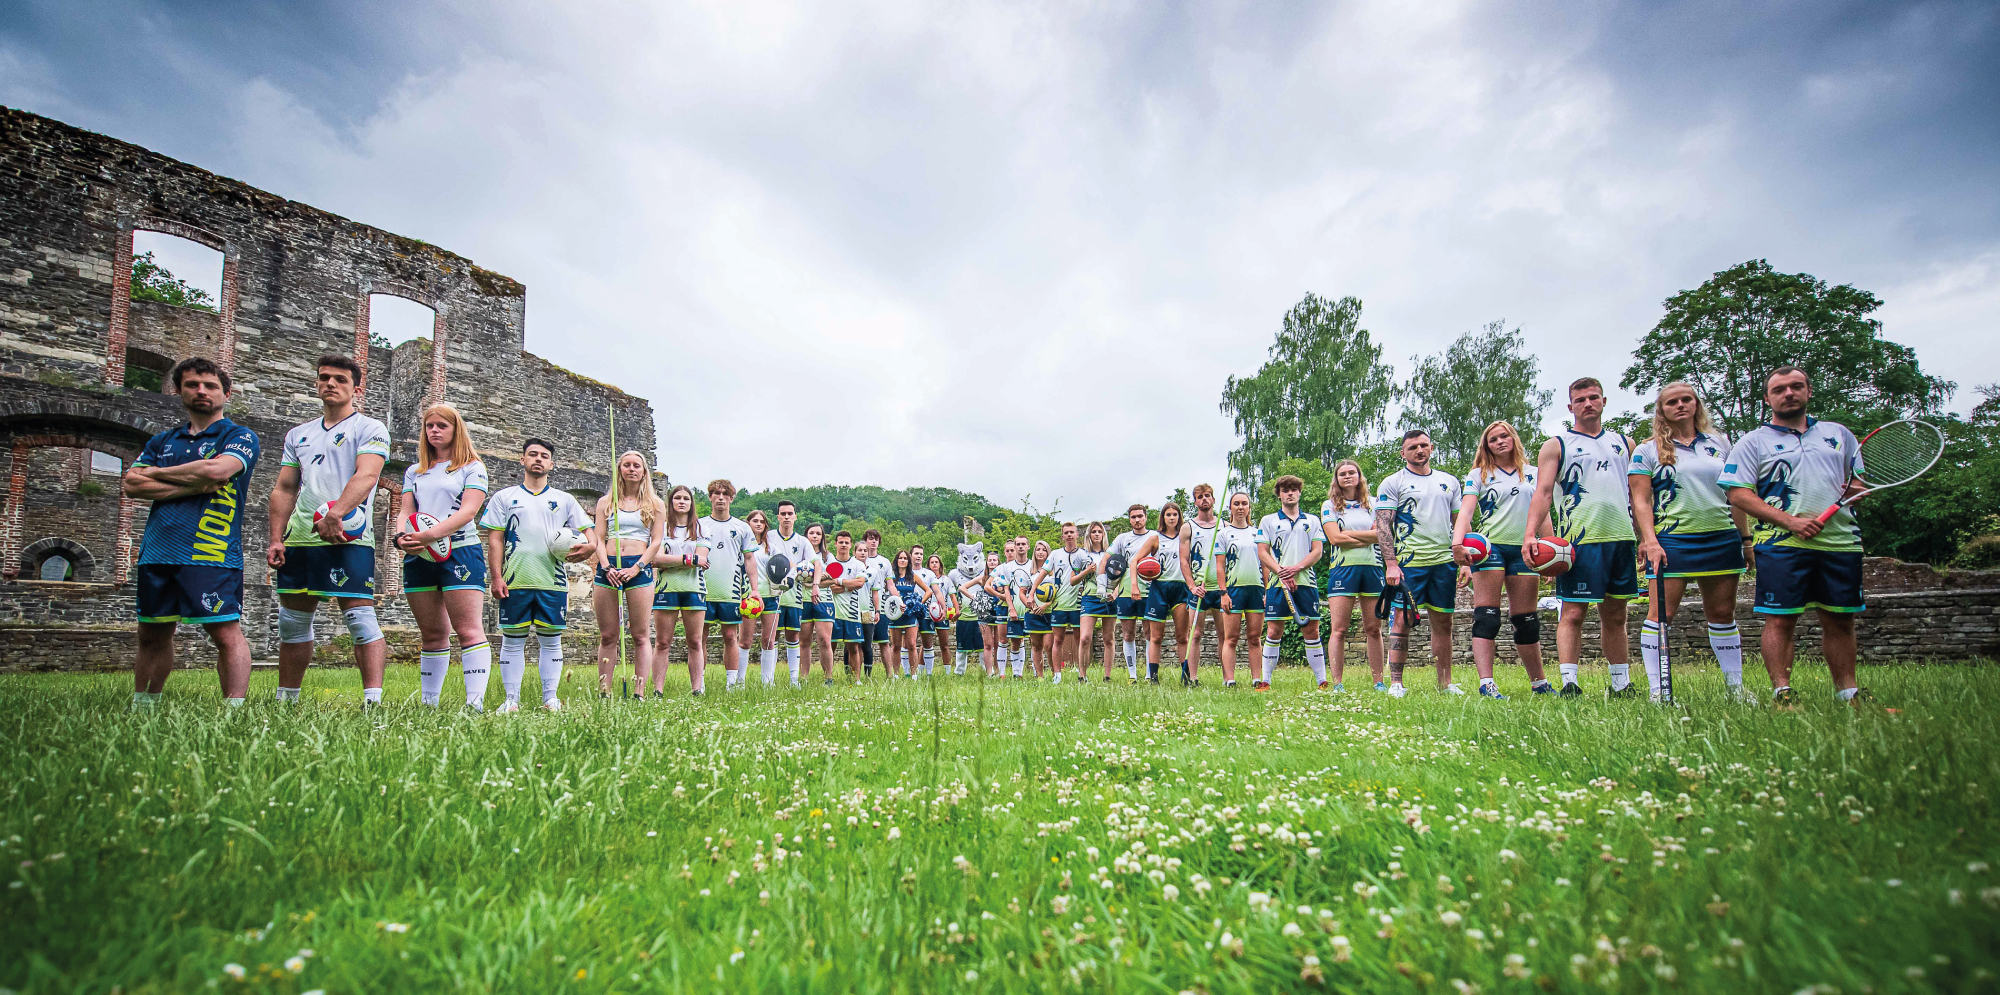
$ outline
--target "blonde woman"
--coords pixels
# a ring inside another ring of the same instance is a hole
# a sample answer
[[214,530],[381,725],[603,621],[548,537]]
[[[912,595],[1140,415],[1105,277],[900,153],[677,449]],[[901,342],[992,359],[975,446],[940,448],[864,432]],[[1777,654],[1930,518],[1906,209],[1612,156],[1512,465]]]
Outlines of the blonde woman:
[[702,534],[694,493],[687,485],[674,485],[666,498],[666,519],[659,550],[654,560],[658,568],[653,606],[654,682],[655,695],[663,695],[671,643],[678,625],[683,636],[692,694],[699,696],[705,692],[705,647],[700,637],[707,608],[703,590],[704,574],[709,562],[710,546]]
[[[620,603],[635,630],[647,621],[653,600],[654,575],[652,565],[662,543],[666,518],[665,507],[654,486],[647,459],[635,450],[620,455],[610,492],[596,502],[595,516],[597,531],[606,538],[598,553],[592,601],[599,625],[598,665],[601,697],[610,697],[621,635]],[[634,631],[632,653],[637,697],[644,698],[645,687],[652,676],[653,639],[643,632]]]
[[1252,497],[1245,491],[1236,491],[1228,499],[1229,517],[1220,524],[1215,535],[1216,554],[1210,558],[1216,585],[1223,595],[1220,600],[1223,622],[1219,648],[1225,688],[1236,688],[1236,665],[1239,658],[1250,660],[1253,689],[1269,687],[1257,670],[1262,655],[1265,598],[1264,577],[1256,549],[1257,523],[1252,517]]
[[[1501,622],[1501,594],[1505,592],[1516,653],[1529,677],[1533,694],[1556,693],[1546,677],[1540,651],[1539,576],[1523,560],[1520,544],[1506,541],[1525,534],[1528,506],[1536,487],[1538,467],[1528,459],[1519,433],[1507,421],[1496,421],[1485,429],[1472,469],[1462,483],[1463,493],[1452,540],[1455,557],[1470,570],[1474,606],[1471,645],[1482,696],[1501,698],[1493,677]],[[1476,563],[1465,553],[1464,538],[1471,531],[1486,537],[1491,552]]]
[[773,552],[772,541],[775,535],[770,518],[762,509],[751,510],[744,520],[751,533],[751,557],[753,561],[746,588],[746,600],[753,598],[763,607],[760,615],[745,621],[746,642],[754,641],[757,645],[761,676],[764,685],[771,686],[775,683],[777,652],[777,634],[780,621],[779,591],[768,577],[768,563]]
[[1077,659],[1077,678],[1080,682],[1088,680],[1088,668],[1096,649],[1098,634],[1103,633],[1104,650],[1101,655],[1104,683],[1110,683],[1112,658],[1116,655],[1115,637],[1116,607],[1111,585],[1101,569],[1107,554],[1107,532],[1103,522],[1091,522],[1086,529],[1085,550],[1091,559],[1089,565],[1077,572],[1078,583],[1089,583],[1080,599],[1081,629]]
[[[1145,659],[1148,676],[1157,683],[1167,620],[1172,620],[1177,637],[1189,629],[1188,585],[1182,569],[1181,550],[1189,529],[1183,511],[1175,501],[1167,501],[1160,511],[1160,528],[1138,543],[1131,562],[1135,565],[1142,559],[1150,556],[1159,562],[1161,571],[1148,587],[1144,600],[1145,638]],[[1182,686],[1195,687],[1195,677],[1185,656],[1180,662]],[[1178,652],[1186,641],[1177,638],[1167,645]]]
[[1027,639],[1033,675],[1037,680],[1054,672],[1050,660],[1050,646],[1053,629],[1053,601],[1044,602],[1036,598],[1034,590],[1035,580],[1047,568],[1051,553],[1051,544],[1046,540],[1036,540],[1032,548],[1032,554],[1024,584],[1024,629]]
[[1660,605],[1664,602],[1678,605],[1689,579],[1695,580],[1701,593],[1709,641],[1732,697],[1743,697],[1741,636],[1734,617],[1736,594],[1750,555],[1750,525],[1743,511],[1733,508],[1718,481],[1733,443],[1712,425],[1706,406],[1688,383],[1674,382],[1663,386],[1655,399],[1652,438],[1636,446],[1628,473],[1633,513],[1640,541],[1639,554],[1650,568],[1664,563],[1664,576],[1650,596],[1649,613],[1641,632],[1642,657],[1654,696],[1659,695]]
[[1380,621],[1374,607],[1384,588],[1384,570],[1375,529],[1375,515],[1368,483],[1360,465],[1350,458],[1338,461],[1320,514],[1328,550],[1327,590],[1331,691],[1344,691],[1345,640],[1357,604],[1362,623],[1366,659],[1377,691],[1387,691],[1383,683],[1384,653]]
[[809,676],[812,666],[812,654],[816,646],[825,685],[832,686],[834,661],[832,646],[832,635],[835,618],[834,594],[827,582],[826,565],[829,561],[826,545],[829,527],[823,523],[815,523],[805,529],[805,537],[811,550],[811,571],[809,580],[802,578],[803,617],[800,640],[803,654],[802,674]]
[[[395,545],[404,552],[403,579],[405,597],[421,633],[420,676],[423,704],[438,706],[449,665],[451,632],[458,634],[468,707],[482,711],[490,674],[491,647],[482,630],[487,573],[483,546],[474,523],[490,490],[486,468],[474,449],[462,415],[453,405],[438,402],[423,409],[422,440],[418,462],[406,468],[395,527]],[[450,556],[437,562],[419,553],[434,542],[450,539]],[[415,529],[410,516],[422,512],[437,521],[421,530]]]

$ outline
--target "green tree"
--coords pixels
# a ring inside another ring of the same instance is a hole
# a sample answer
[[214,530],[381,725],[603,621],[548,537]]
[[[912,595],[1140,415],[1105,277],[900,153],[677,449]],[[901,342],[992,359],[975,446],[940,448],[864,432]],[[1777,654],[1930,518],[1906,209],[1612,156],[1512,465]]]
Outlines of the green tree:
[[1381,361],[1381,348],[1359,324],[1362,303],[1352,296],[1334,302],[1310,293],[1287,312],[1266,360],[1254,376],[1227,378],[1219,408],[1232,419],[1241,443],[1228,457],[1231,487],[1255,490],[1278,473],[1278,465],[1287,458],[1311,459],[1328,469],[1386,423],[1385,408],[1396,392],[1393,367]]
[[1279,476],[1292,475],[1300,477],[1303,482],[1301,505],[1306,511],[1316,514],[1327,495],[1333,472],[1316,460],[1296,457],[1281,460],[1272,473],[1254,492],[1253,519],[1261,520],[1262,516],[1278,511],[1279,505],[1273,483]]
[[1398,392],[1405,406],[1400,421],[1405,429],[1420,428],[1430,433],[1440,465],[1469,466],[1486,426],[1497,420],[1508,420],[1524,437],[1539,435],[1542,417],[1554,397],[1554,391],[1537,388],[1539,361],[1529,353],[1518,327],[1509,332],[1502,321],[1493,321],[1479,330],[1464,333],[1442,353],[1413,360],[1415,368],[1409,381]]
[[213,300],[206,291],[189,285],[156,262],[152,250],[136,256],[133,260],[131,290],[131,298],[135,300],[149,300],[176,306],[199,308],[211,311],[217,310]]
[[1687,381],[1704,397],[1721,428],[1736,436],[1764,420],[1763,385],[1770,370],[1783,365],[1797,365],[1811,377],[1816,414],[1861,429],[1902,415],[1937,412],[1956,385],[1921,372],[1913,349],[1880,338],[1881,323],[1869,316],[1883,303],[1869,292],[1845,285],[1831,287],[1811,274],[1781,274],[1760,258],[1717,273],[1698,288],[1678,293],[1665,302],[1666,313],[1639,345],[1620,385],[1628,390],[1651,391],[1672,381]]
[[1945,434],[1946,446],[1936,466],[1915,484],[1856,502],[1855,507],[1868,553],[1943,566],[1955,563],[1972,568],[1991,567],[1996,544],[1994,534],[2000,530],[2000,385],[1990,384],[1976,388],[1985,399],[1964,419],[1954,416],[1934,421]]

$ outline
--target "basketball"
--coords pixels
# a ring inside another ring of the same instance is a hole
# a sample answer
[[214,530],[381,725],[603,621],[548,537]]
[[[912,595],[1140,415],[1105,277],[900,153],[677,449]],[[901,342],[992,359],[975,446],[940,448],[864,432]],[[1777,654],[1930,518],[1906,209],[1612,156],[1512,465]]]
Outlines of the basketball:
[[[413,554],[433,562],[442,562],[451,556],[452,538],[448,535],[430,541]],[[434,517],[422,512],[417,512],[405,517],[404,531],[414,533],[435,527],[438,523]]]
[[1056,590],[1055,583],[1045,580],[1034,588],[1034,596],[1037,601],[1046,603],[1053,601]]
[[1149,556],[1139,559],[1134,568],[1140,578],[1149,581],[1158,577],[1162,571],[1161,563],[1157,558]]
[[[367,517],[361,508],[357,507],[341,518],[341,531],[347,540],[357,540],[366,532],[368,523]],[[316,527],[326,517],[331,514],[334,506],[332,501],[328,501],[313,513],[313,522]]]
[[1465,549],[1469,563],[1476,566],[1486,560],[1491,552],[1491,546],[1487,538],[1478,533],[1468,532],[1463,538],[1461,544]]
[[1574,549],[1568,541],[1559,537],[1539,538],[1523,547],[1523,557],[1527,564],[1541,575],[1550,577],[1557,576],[1567,571],[1574,562]]

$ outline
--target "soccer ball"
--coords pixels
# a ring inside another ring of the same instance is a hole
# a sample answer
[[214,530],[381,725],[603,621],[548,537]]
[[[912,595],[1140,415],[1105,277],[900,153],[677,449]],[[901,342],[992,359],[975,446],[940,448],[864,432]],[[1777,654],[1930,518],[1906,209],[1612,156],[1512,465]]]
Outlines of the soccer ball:
[[[441,562],[451,557],[452,537],[448,535],[429,541],[426,545],[415,551],[415,555],[433,562]],[[406,516],[404,523],[404,532],[414,533],[433,528],[439,523],[433,516],[422,512],[417,512]]]
[[1045,580],[1034,588],[1034,595],[1036,600],[1045,603],[1053,601],[1056,589],[1052,581]]
[[1574,562],[1574,548],[1567,540],[1559,537],[1549,537],[1535,540],[1522,548],[1523,557],[1529,566],[1543,576],[1554,577],[1566,572]]
[[1470,564],[1476,566],[1485,561],[1491,553],[1491,546],[1487,538],[1478,533],[1468,532],[1462,539],[1461,544],[1465,549]]
[[565,559],[574,548],[583,543],[585,537],[579,530],[568,527],[557,528],[548,541],[548,556],[559,559]]
[[1133,568],[1141,579],[1150,581],[1158,577],[1162,571],[1162,565],[1156,557],[1142,557]]
[[[341,518],[341,531],[348,541],[358,540],[368,529],[368,520],[366,512],[360,507],[356,507]],[[328,501],[313,513],[312,520],[315,527],[325,518],[332,514],[334,505],[332,501]]]

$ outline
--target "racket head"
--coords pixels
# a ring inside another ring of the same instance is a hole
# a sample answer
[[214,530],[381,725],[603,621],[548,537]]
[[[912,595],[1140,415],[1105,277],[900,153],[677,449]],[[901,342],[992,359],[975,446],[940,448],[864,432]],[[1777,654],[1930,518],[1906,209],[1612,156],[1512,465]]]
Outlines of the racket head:
[[1861,441],[1858,448],[1860,466],[1855,477],[1873,490],[1906,483],[1931,469],[1941,456],[1945,445],[1943,434],[1935,425],[1919,419],[1900,419],[1883,425],[1872,431]]

